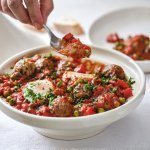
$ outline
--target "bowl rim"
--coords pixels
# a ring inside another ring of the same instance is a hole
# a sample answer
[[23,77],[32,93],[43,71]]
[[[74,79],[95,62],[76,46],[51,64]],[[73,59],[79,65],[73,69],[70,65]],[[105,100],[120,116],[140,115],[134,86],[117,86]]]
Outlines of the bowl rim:
[[[50,117],[34,115],[29,113],[23,112],[17,109],[12,107],[13,106],[8,105],[4,99],[5,98],[0,98],[1,99],[0,102],[3,106],[1,107],[4,107],[17,114],[22,116],[23,117],[27,117],[31,119],[35,119],[43,121],[62,121],[62,120],[67,122],[68,121],[78,121],[76,120],[82,121],[90,118],[94,118],[93,119],[98,117],[107,115],[113,112],[116,112],[121,109],[132,103],[141,96],[142,92],[144,95],[145,91],[145,87],[146,81],[145,76],[143,72],[140,68],[132,59],[125,55],[117,51],[112,51],[112,49],[107,48],[99,46],[93,45],[92,46],[90,45],[92,48],[97,49],[101,49],[107,51],[109,53],[113,53],[127,60],[134,65],[134,66],[138,72],[140,77],[141,77],[141,83],[142,83],[139,90],[138,94],[129,101],[126,103],[114,109],[107,111],[103,113],[100,113],[92,115],[85,116],[73,117]],[[49,46],[41,45],[43,46],[34,47],[23,51],[16,54],[9,58],[0,65],[0,69],[11,60],[16,59],[21,56],[26,55],[31,52],[33,53],[37,51],[38,50],[51,48]]]
[[[136,9],[146,9],[150,11],[150,6],[127,6],[129,7],[120,8],[113,10],[110,11],[103,14],[95,19],[90,25],[88,29],[87,35],[88,39],[92,45],[97,45],[98,47],[102,47],[99,45],[98,45],[94,43],[91,41],[93,41],[91,37],[91,32],[92,28],[96,22],[97,22],[101,19],[109,15],[111,15],[118,12],[122,11],[126,11],[134,9],[138,10]],[[133,60],[137,63],[144,63],[142,64],[146,63],[150,63],[150,60]],[[106,46],[102,46],[103,47],[104,47]],[[110,49],[109,47],[108,49]]]

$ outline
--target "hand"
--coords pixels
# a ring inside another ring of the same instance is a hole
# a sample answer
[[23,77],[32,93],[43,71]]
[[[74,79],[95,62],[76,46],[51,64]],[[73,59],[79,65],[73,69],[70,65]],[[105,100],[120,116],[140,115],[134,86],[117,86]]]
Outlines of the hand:
[[23,0],[0,0],[0,11],[1,11],[16,19],[17,19],[23,23],[28,24],[30,24],[34,26],[38,29],[41,29],[46,22],[47,20],[48,15],[50,14],[53,9],[53,1],[51,0],[24,0],[24,2],[23,4]]

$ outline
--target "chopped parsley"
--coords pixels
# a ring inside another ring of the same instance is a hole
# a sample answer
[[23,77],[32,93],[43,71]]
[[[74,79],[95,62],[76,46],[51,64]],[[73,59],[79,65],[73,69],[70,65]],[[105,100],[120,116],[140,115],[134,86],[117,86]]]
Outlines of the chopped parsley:
[[79,78],[77,82],[78,83],[87,83],[87,81],[81,78]]
[[115,93],[118,89],[119,88],[115,87],[111,89],[110,92]]
[[51,75],[51,78],[54,79],[57,77],[57,72],[55,71],[53,71]]
[[30,89],[26,88],[25,87],[24,94],[25,99],[32,103],[37,99],[37,95]]
[[67,87],[67,92],[69,92],[69,93],[73,91],[73,87],[72,86],[68,86],[70,87]]
[[63,83],[63,81],[61,80],[57,83],[57,87],[61,87]]
[[94,86],[95,85],[91,84],[88,83],[84,85],[84,87],[86,91],[90,91],[93,90]]
[[30,89],[26,88],[24,91],[24,96],[26,100],[32,103],[34,103],[35,100],[40,99],[45,100],[46,98],[49,102],[49,106],[52,102],[56,97],[57,96],[52,93],[47,94],[46,96],[42,96],[41,94],[36,94]]
[[101,78],[101,83],[104,85],[109,83],[110,79],[110,78],[103,76]]
[[132,88],[132,86],[135,82],[135,80],[134,79],[130,77],[128,81],[127,82],[130,88],[131,86]]
[[46,97],[49,101],[49,105],[51,106],[53,101],[56,97],[56,95],[52,93],[49,93]]
[[45,54],[44,58],[52,58],[53,56],[51,53],[46,55]]

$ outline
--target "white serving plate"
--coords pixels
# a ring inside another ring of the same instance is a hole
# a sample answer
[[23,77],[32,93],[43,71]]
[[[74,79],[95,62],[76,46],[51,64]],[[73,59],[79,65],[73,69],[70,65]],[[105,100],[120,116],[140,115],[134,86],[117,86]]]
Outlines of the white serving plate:
[[[135,79],[136,83],[134,84],[134,88],[133,92],[134,96],[129,99],[129,101],[120,107],[103,113],[89,116],[79,117],[62,118],[54,117],[48,117],[38,116],[26,113],[18,110],[14,108],[9,105],[2,99],[0,99],[0,107],[1,111],[11,118],[22,123],[33,127],[36,131],[45,136],[58,139],[69,140],[81,139],[89,137],[95,135],[103,130],[114,122],[124,117],[134,110],[138,106],[142,100],[145,92],[145,77],[142,71],[136,63],[128,57],[121,53],[100,47],[93,47],[93,52],[91,58],[97,61],[103,62],[107,64],[118,64],[123,67],[127,75]],[[36,47],[38,48],[33,48],[29,50],[24,51],[10,58],[2,64],[0,66],[0,74],[7,72],[14,63],[24,56],[32,56],[33,54],[50,52],[50,47]]]
[[[144,34],[150,36],[150,7],[130,7],[128,8],[120,9],[106,14],[97,19],[91,26],[88,33],[90,41],[95,45],[109,47],[107,48],[112,48],[112,45],[107,43],[106,41],[106,37],[111,33],[117,32],[120,36],[125,38],[129,36],[130,35],[140,34]],[[144,72],[150,72],[150,62],[149,60],[147,61],[136,61],[136,62],[141,68]]]

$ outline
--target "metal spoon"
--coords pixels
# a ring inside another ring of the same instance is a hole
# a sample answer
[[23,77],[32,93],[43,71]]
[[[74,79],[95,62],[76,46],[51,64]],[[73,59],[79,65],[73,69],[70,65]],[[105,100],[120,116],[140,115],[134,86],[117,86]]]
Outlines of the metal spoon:
[[61,45],[60,41],[61,43],[61,39],[56,36],[55,35],[47,25],[43,25],[43,26],[48,33],[50,40],[50,46],[51,46],[56,49],[58,49],[56,50],[60,49]]

